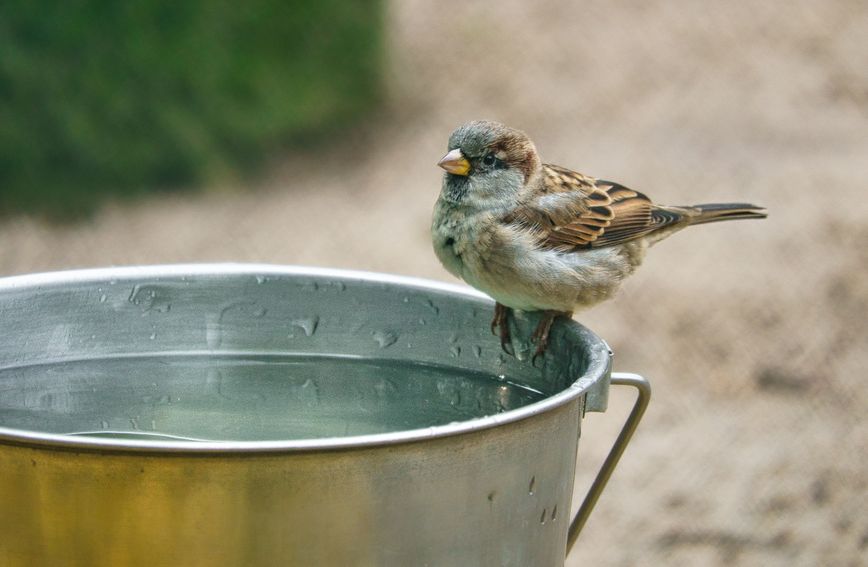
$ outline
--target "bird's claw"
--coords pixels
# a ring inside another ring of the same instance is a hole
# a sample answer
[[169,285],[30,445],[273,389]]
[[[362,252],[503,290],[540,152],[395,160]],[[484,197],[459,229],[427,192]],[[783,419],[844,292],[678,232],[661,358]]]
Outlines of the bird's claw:
[[[548,347],[550,331],[554,321],[559,316],[571,317],[572,313],[551,310],[543,311],[540,320],[530,339],[536,346],[531,362],[535,366],[538,359],[543,357]],[[512,344],[508,322],[510,312],[509,308],[496,302],[494,317],[491,323],[491,332],[500,338],[502,350],[510,356],[515,356],[515,350]]]
[[531,342],[537,345],[532,360],[532,364],[535,365],[538,358],[543,357],[548,347],[549,337],[554,320],[559,316],[571,317],[571,312],[549,311],[544,311],[542,316],[538,324],[531,337]]
[[496,303],[494,317],[491,323],[491,328],[492,334],[499,336],[502,350],[507,354],[511,356],[515,355],[514,349],[511,342],[511,337],[508,324],[509,312],[509,308],[499,303]]

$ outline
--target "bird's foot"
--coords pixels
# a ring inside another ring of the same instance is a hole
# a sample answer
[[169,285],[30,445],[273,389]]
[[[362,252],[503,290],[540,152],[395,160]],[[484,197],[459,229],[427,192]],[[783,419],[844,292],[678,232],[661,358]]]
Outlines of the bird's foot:
[[563,316],[569,319],[573,314],[570,312],[558,311],[554,310],[547,310],[542,312],[542,316],[535,330],[531,336],[531,341],[537,346],[531,362],[535,365],[537,358],[543,356],[548,346],[548,341],[551,328],[555,319],[559,316]]
[[502,304],[496,302],[494,316],[491,325],[492,334],[499,336],[503,351],[512,356],[514,355],[508,323],[510,309]]

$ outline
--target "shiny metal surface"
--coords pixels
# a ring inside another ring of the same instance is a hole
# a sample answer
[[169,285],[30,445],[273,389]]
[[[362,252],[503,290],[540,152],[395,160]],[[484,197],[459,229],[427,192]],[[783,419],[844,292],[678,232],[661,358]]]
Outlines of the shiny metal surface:
[[[576,323],[556,325],[547,357],[539,369],[529,362],[530,345],[518,346],[520,360],[503,355],[488,329],[491,301],[463,288],[366,273],[253,265],[202,265],[91,270],[0,279],[0,544],[0,565],[563,565],[577,444],[583,411],[605,409],[611,354],[603,341]],[[148,387],[167,390],[139,395],[145,377],[121,371],[70,374],[70,369],[161,360],[194,361],[217,367],[229,360],[257,361],[263,371],[194,372],[182,389],[170,372],[147,372]],[[342,382],[273,370],[276,363],[319,357],[380,364],[373,376]],[[302,428],[320,420],[346,418],[349,432],[365,417],[363,434],[318,436]],[[452,422],[443,408],[472,408],[470,393],[476,395],[477,414]],[[408,408],[389,402],[402,399],[412,405],[411,415],[433,425],[406,430]],[[515,321],[517,336],[528,336],[534,317]],[[268,372],[267,395],[249,395]],[[452,377],[459,375],[494,381],[496,386]],[[295,405],[295,394],[308,396],[308,405]],[[404,375],[392,367],[410,362]],[[515,392],[537,392],[537,399]]]
[[633,407],[613,446],[601,467],[571,523],[568,530],[567,553],[571,550],[610,478],[616,466],[640,422],[650,401],[651,393],[650,383],[644,378],[638,375],[630,373],[613,373],[611,377],[611,386],[629,386],[637,389],[637,397]]

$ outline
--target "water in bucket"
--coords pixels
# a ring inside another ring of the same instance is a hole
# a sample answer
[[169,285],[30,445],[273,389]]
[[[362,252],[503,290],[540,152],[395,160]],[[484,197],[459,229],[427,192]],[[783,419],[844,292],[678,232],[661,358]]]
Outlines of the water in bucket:
[[0,370],[0,426],[91,436],[140,439],[215,440],[282,440],[348,436],[424,428],[496,414],[544,399],[543,393],[511,382],[506,377],[406,361],[325,356],[199,356],[150,356],[81,360]]

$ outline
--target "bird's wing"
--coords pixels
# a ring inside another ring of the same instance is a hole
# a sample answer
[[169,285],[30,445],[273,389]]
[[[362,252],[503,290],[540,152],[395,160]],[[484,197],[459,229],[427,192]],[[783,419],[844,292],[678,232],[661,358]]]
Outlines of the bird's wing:
[[613,182],[595,179],[558,166],[546,164],[544,168],[544,185],[540,191],[509,214],[506,221],[517,224],[534,232],[541,248],[565,251],[611,246],[639,238],[684,219],[684,213],[674,208],[657,206],[645,195]]

